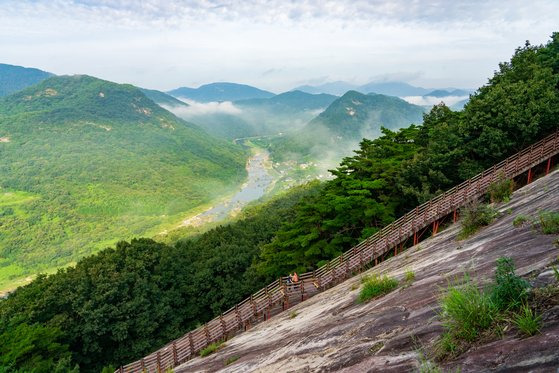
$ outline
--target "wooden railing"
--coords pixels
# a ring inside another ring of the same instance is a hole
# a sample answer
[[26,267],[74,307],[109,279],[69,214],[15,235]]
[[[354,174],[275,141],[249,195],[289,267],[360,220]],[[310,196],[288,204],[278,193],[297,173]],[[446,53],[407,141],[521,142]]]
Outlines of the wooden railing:
[[301,296],[301,300],[307,295],[312,295],[314,291],[309,291],[309,286],[317,292],[322,291],[337,280],[358,271],[373,260],[377,259],[439,219],[487,193],[489,185],[500,178],[513,178],[529,170],[528,181],[531,181],[531,171],[533,167],[547,160],[547,171],[552,157],[559,153],[559,131],[551,135],[442,194],[419,206],[317,270],[300,275],[298,284],[287,284],[287,277],[280,278],[214,319],[141,359],[118,369],[117,372],[161,372],[168,368],[172,368],[196,356],[204,348],[213,342],[221,340],[247,327],[247,323],[268,319],[271,309],[281,304],[283,309],[286,301],[293,295]]

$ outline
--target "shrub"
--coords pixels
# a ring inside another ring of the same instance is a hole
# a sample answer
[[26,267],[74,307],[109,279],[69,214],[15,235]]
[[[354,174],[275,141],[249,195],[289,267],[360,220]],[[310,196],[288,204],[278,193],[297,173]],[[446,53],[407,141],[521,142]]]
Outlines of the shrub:
[[212,343],[205,348],[203,349],[199,352],[201,358],[209,355],[213,353],[222,347],[224,347],[224,342],[222,341],[219,341]]
[[547,234],[555,234],[559,233],[559,212],[539,212],[539,220],[540,226],[542,230],[542,233]]
[[513,221],[513,226],[515,227],[519,227],[521,226],[529,220],[528,216],[521,214],[519,215],[517,215]]
[[410,283],[414,281],[415,279],[415,275],[414,271],[410,270],[407,270],[405,273],[405,282]]
[[496,307],[500,310],[514,309],[519,307],[526,298],[527,294],[527,290],[529,286],[528,282],[515,274],[515,268],[514,263],[511,258],[506,257],[502,257],[497,260],[497,266],[495,274],[495,283],[491,290],[491,297]]
[[552,267],[553,271],[556,281],[558,281],[559,283],[559,269],[558,271],[557,267],[553,267],[553,269]]
[[385,276],[374,275],[372,276],[363,278],[363,287],[359,295],[359,302],[364,302],[369,300],[380,295],[386,294],[390,292],[395,289],[398,285],[398,281],[392,278]]
[[226,366],[231,364],[239,359],[239,356],[235,355],[230,357],[225,361],[224,365],[225,364]]
[[487,204],[480,204],[477,200],[465,207],[461,222],[462,228],[458,238],[466,238],[472,235],[481,227],[489,225],[498,215],[497,211]]
[[477,285],[469,280],[466,275],[462,285],[455,284],[455,285],[450,284],[445,295],[441,299],[440,304],[441,308],[440,315],[443,325],[451,337],[455,337],[469,341],[475,340],[480,333],[490,327],[497,315],[497,310],[490,296],[479,289]]
[[492,203],[497,202],[508,202],[512,194],[512,191],[514,187],[514,181],[510,179],[505,179],[501,177],[499,180],[489,185],[488,192],[489,198]]
[[519,313],[515,315],[513,321],[514,323],[521,333],[527,336],[531,336],[535,334],[540,332],[542,318],[533,311],[528,305],[524,304],[521,309]]

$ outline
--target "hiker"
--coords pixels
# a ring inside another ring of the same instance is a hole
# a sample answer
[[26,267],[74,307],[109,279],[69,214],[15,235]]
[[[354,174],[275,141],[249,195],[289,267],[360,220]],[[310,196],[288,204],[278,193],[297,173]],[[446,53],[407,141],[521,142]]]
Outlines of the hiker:
[[291,275],[291,279],[293,283],[297,283],[299,281],[298,276],[296,272],[295,271],[292,277]]
[[287,284],[291,284],[293,281],[293,275],[290,273],[286,281]]

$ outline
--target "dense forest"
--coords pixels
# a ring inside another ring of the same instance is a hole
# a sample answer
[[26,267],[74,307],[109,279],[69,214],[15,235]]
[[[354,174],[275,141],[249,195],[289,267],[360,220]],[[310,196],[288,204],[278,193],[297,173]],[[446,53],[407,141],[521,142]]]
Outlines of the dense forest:
[[313,183],[250,209],[236,222],[169,246],[144,238],[125,242],[80,261],[75,267],[62,270],[51,276],[41,276],[27,286],[20,288],[0,304],[0,372],[34,371],[38,372],[75,370],[95,372],[108,365],[118,366],[142,356],[218,314],[277,276],[293,270],[308,270],[335,256],[422,202],[514,153],[557,129],[559,115],[559,33],[555,33],[547,46],[526,45],[517,49],[510,62],[502,63],[491,79],[473,95],[463,111],[455,112],[443,105],[438,105],[425,115],[421,126],[412,126],[396,131],[385,129],[379,138],[372,140],[364,139],[353,156],[345,158],[333,172],[335,178],[322,184]]
[[52,77],[22,91],[0,99],[0,138],[9,139],[0,143],[0,213],[2,228],[0,234],[0,291],[12,282],[32,274],[66,265],[116,242],[116,238],[127,239],[140,235],[152,235],[181,220],[188,211],[230,191],[246,177],[245,165],[248,152],[240,146],[210,136],[197,126],[182,120],[157,105],[134,86],[118,84],[83,75]]

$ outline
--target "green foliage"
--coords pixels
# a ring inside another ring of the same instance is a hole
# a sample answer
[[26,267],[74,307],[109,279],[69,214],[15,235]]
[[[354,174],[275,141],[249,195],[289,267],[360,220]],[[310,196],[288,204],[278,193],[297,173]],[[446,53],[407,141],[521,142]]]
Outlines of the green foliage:
[[501,177],[496,181],[489,185],[488,193],[491,203],[500,202],[509,202],[514,186],[514,181],[511,179],[506,179]]
[[498,212],[489,205],[476,202],[473,202],[465,208],[460,221],[461,225],[461,230],[458,236],[459,239],[463,239],[472,235],[480,229],[481,227],[489,225],[497,216]]
[[415,279],[415,272],[411,270],[407,270],[405,273],[404,278],[405,282],[409,284],[410,283],[412,283]]
[[220,341],[212,343],[203,349],[199,352],[200,357],[205,357],[215,352],[219,349],[225,346],[224,342],[223,341]]
[[374,233],[380,228],[394,220],[396,205],[393,201],[400,197],[395,187],[397,183],[396,177],[403,160],[407,159],[413,155],[417,147],[413,140],[419,129],[413,126],[395,133],[384,129],[384,136],[375,140],[363,140],[361,147],[353,157],[345,158],[337,169],[332,171],[336,178],[327,183],[317,194],[296,207],[296,218],[282,227],[272,242],[264,247],[261,255],[262,263],[260,267],[275,277],[294,269],[303,272],[335,257],[358,242]]
[[240,357],[238,355],[234,355],[228,358],[227,358],[224,364],[226,366],[231,364],[237,361]]
[[443,324],[448,333],[454,338],[463,339],[467,341],[472,341],[476,339],[480,333],[490,327],[497,315],[497,309],[493,303],[491,297],[478,288],[478,285],[470,280],[466,277],[462,284],[450,284],[440,303],[441,310],[440,314]]
[[539,224],[543,234],[555,234],[559,233],[559,212],[553,212],[543,211],[538,214],[539,220]]
[[[140,235],[157,233],[166,225],[176,223],[191,209],[229,191],[232,185],[240,182],[245,175],[246,152],[240,147],[209,136],[199,128],[177,118],[145,97],[141,91],[133,86],[117,84],[85,76],[51,78],[25,90],[0,99],[0,137],[8,137],[11,142],[0,142],[0,214],[2,218],[2,232],[0,239],[0,288],[15,278],[66,265],[122,239],[128,239]],[[22,268],[22,272],[4,271],[8,266]],[[9,199],[5,195],[22,197]]]
[[365,302],[378,296],[383,295],[389,293],[395,289],[398,285],[398,281],[385,275],[386,276],[375,275],[374,275],[363,278],[363,286],[360,292],[358,299],[359,302]]
[[[447,290],[441,298],[440,303],[441,310],[439,314],[445,329],[444,333],[437,343],[437,355],[442,358],[447,356],[456,354],[464,349],[464,343],[471,343],[477,340],[482,334],[488,332],[492,327],[492,334],[503,334],[502,325],[498,323],[503,320],[509,311],[518,309],[527,298],[528,283],[514,274],[514,264],[510,258],[502,257],[497,260],[497,267],[495,273],[495,283],[486,291],[480,289],[478,284],[474,283],[466,275],[462,282],[449,285]],[[524,309],[514,317],[514,323],[520,319],[523,327],[529,328],[536,318],[528,307],[528,311]]]
[[554,274],[555,280],[559,282],[559,269],[557,267],[553,267],[552,269]]
[[12,372],[34,372],[38,373],[43,372],[47,373],[54,372],[70,372],[78,369],[70,367],[70,353],[68,350],[68,345],[61,343],[62,337],[62,333],[58,328],[50,327],[45,327],[38,324],[30,325],[23,323],[13,328],[0,334],[0,370],[7,373]]
[[521,226],[528,221],[529,221],[529,217],[525,215],[521,214],[518,214],[513,221],[513,226],[515,227],[519,227]]
[[526,336],[531,336],[535,334],[540,332],[542,321],[542,317],[534,312],[528,305],[524,304],[521,308],[519,313],[514,315],[513,322],[520,332]]
[[[40,276],[30,284],[17,290],[5,300],[0,301],[0,333],[12,333],[19,325],[40,323],[60,330],[61,338],[72,353],[72,364],[79,364],[83,372],[97,372],[109,364],[119,366],[139,358],[225,311],[260,288],[263,282],[251,269],[251,264],[256,258],[262,244],[270,241],[282,222],[292,218],[294,205],[314,192],[312,186],[303,186],[247,210],[239,221],[215,228],[194,238],[183,240],[171,246],[144,239],[122,242],[113,249],[106,249],[95,255],[80,260],[75,267],[62,270],[51,276]],[[12,349],[11,343],[17,343],[15,337],[4,347]]]
[[491,290],[491,297],[494,304],[500,311],[518,308],[526,299],[529,286],[528,282],[515,274],[515,267],[511,258],[506,257],[502,257],[497,260],[497,265],[495,275],[495,282]]
[[298,313],[296,311],[292,311],[291,313],[290,311],[289,318],[292,319],[293,319],[298,316]]

